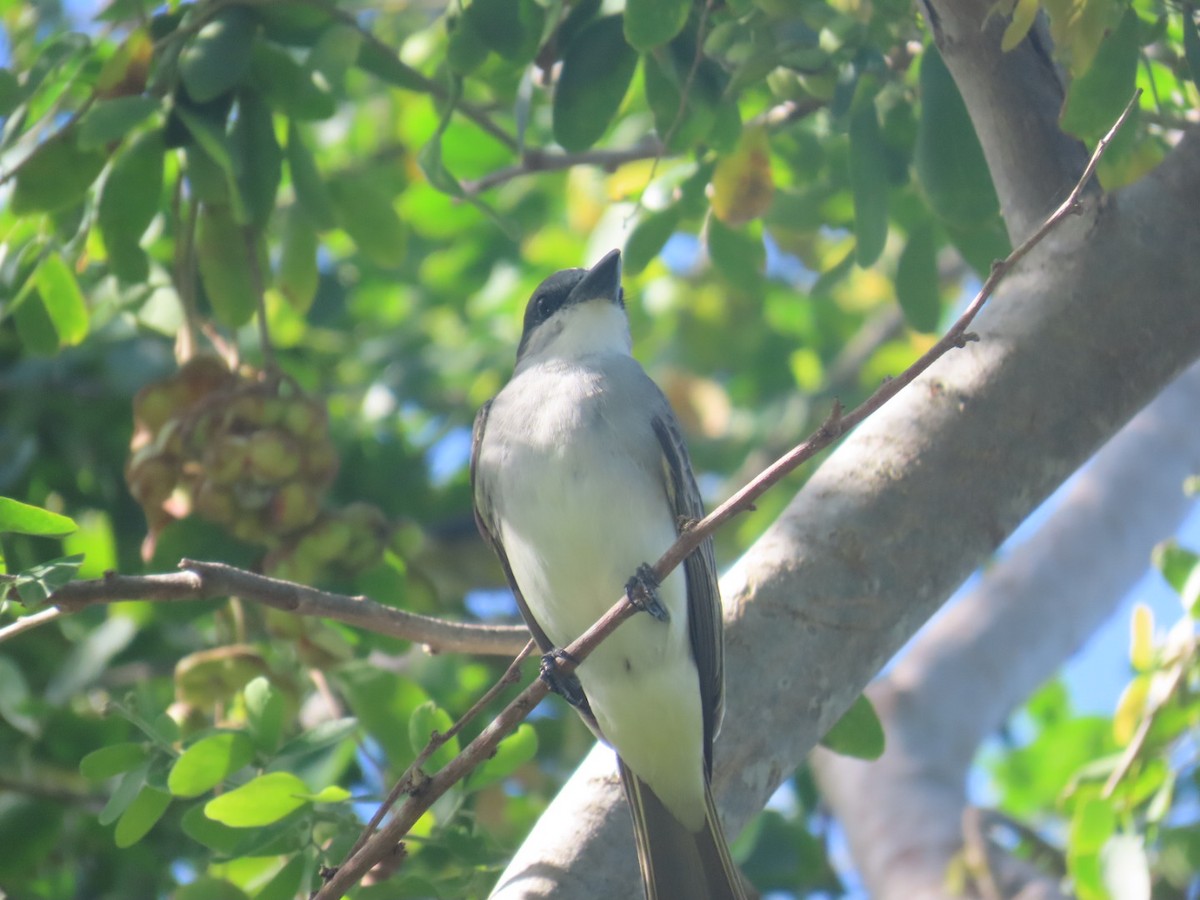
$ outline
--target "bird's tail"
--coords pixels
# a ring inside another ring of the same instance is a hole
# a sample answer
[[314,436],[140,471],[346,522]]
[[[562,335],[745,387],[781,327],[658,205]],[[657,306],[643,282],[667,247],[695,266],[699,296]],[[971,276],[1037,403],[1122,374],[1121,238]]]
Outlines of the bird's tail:
[[706,815],[703,829],[691,832],[671,814],[649,786],[635,775],[622,761],[620,765],[621,780],[633,814],[636,843],[646,900],[747,900],[741,876],[733,862],[715,808],[709,787],[705,783]]

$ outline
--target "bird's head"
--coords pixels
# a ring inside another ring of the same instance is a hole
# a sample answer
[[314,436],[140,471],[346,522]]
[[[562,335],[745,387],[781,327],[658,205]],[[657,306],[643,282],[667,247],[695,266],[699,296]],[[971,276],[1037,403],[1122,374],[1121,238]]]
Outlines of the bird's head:
[[517,355],[518,366],[531,360],[559,359],[577,359],[591,355],[630,352],[631,343],[621,284],[621,256],[619,250],[612,250],[590,269],[574,268],[560,271],[546,278],[534,292],[526,307],[522,336]]

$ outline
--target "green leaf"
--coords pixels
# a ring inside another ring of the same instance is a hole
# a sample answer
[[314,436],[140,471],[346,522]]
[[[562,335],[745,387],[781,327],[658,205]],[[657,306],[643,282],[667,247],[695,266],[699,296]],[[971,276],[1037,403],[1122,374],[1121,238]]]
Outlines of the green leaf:
[[[448,712],[438,706],[434,701],[430,700],[418,706],[412,713],[409,720],[409,740],[414,753],[420,753],[430,741],[434,733],[445,734],[453,725],[453,721]],[[430,757],[425,765],[429,771],[436,771],[450,761],[459,751],[459,740],[455,737],[440,746]]]
[[419,72],[400,60],[396,53],[383,46],[370,42],[364,42],[357,61],[359,67],[388,83],[403,89],[424,92],[429,90],[430,82]]
[[1167,541],[1156,546],[1152,555],[1152,560],[1170,586],[1179,594],[1184,610],[1194,617],[1200,617],[1200,555],[1180,546],[1175,541]]
[[1002,221],[998,215],[993,215],[985,227],[964,229],[945,224],[946,234],[950,242],[982,280],[989,274],[994,263],[1006,257],[1011,251],[1012,247]]
[[307,895],[307,891],[301,891],[302,881],[308,861],[303,855],[297,855],[290,859],[254,896],[254,900],[293,900],[299,894]]
[[[233,217],[240,225],[248,222],[248,215],[238,182],[232,149],[222,123],[183,106],[177,106],[175,112],[191,134],[204,156],[197,157],[188,154],[188,176],[196,187],[201,187],[197,175],[222,184],[220,192],[211,184],[206,190],[200,191],[201,199],[227,201],[232,210]],[[205,157],[215,170],[206,176],[198,164]]]
[[941,313],[935,239],[932,225],[922,224],[912,229],[898,262],[895,282],[898,300],[908,323],[915,330],[928,333],[937,330]]
[[1078,805],[1072,815],[1069,837],[1069,852],[1075,855],[1086,855],[1099,853],[1104,845],[1115,832],[1116,824],[1116,814],[1110,801],[1094,797],[1083,799]]
[[25,606],[37,606],[47,601],[54,592],[73,578],[83,560],[80,554],[57,559],[31,567],[8,579],[7,584],[0,584],[0,598],[14,589]]
[[161,130],[156,130],[142,135],[118,156],[104,181],[98,205],[97,220],[109,259],[109,265],[119,279],[127,283],[140,283],[148,276],[148,262],[140,247],[141,238],[159,211],[164,172],[164,157],[166,150]]
[[89,329],[89,315],[86,303],[74,274],[58,253],[49,253],[43,259],[35,272],[34,279],[38,292],[58,336],[60,346],[73,346],[78,344],[87,336]]
[[1102,42],[1090,67],[1070,84],[1060,122],[1062,129],[1085,140],[1093,140],[1103,135],[1112,125],[1131,98],[1135,87],[1140,39],[1140,20],[1133,8],[1129,7],[1112,33]]
[[984,226],[997,217],[999,204],[983,152],[962,98],[942,58],[934,46],[930,45],[921,57],[919,80],[921,104],[914,155],[916,172],[930,207],[939,218],[958,229],[971,230]]
[[293,739],[281,748],[272,763],[272,767],[290,766],[302,759],[352,738],[358,729],[358,719],[350,717],[323,722]]
[[691,0],[627,0],[625,7],[624,24],[624,35],[629,44],[638,51],[645,51],[671,40],[681,31],[686,23],[691,6]]
[[1200,31],[1197,27],[1194,8],[1189,4],[1185,4],[1182,11],[1183,15],[1182,27],[1184,51],[1193,82],[1200,87]]
[[117,823],[114,835],[116,846],[120,848],[128,848],[142,839],[164,814],[171,801],[170,795],[146,784],[123,813]]
[[883,251],[888,231],[888,184],[886,172],[887,158],[874,101],[877,88],[870,79],[862,78],[859,82],[850,112],[849,127],[849,176],[854,208],[856,247],[856,262],[863,267],[871,266]]
[[448,15],[445,20],[447,33],[446,60],[451,72],[460,76],[465,76],[480,66],[485,60],[489,52],[488,46],[474,23],[475,17],[468,15]]
[[317,168],[312,155],[302,139],[299,129],[294,122],[289,122],[286,152],[290,176],[298,201],[318,230],[326,230],[336,226],[336,213],[324,180]]
[[108,144],[122,139],[162,106],[157,98],[138,95],[97,101],[79,121],[78,145],[83,149],[101,148]]
[[507,778],[521,766],[535,758],[538,748],[537,731],[527,723],[522,723],[516,730],[501,741],[492,757],[486,760],[471,773],[466,783],[466,791],[476,791]]
[[100,151],[81,148],[76,141],[76,133],[73,129],[66,134],[57,135],[40,145],[26,162],[21,165],[17,173],[11,201],[12,211],[19,215],[41,212],[54,213],[67,209],[80,201],[105,166],[106,156]]
[[279,748],[285,723],[286,703],[283,696],[265,676],[258,676],[249,682],[243,690],[247,719],[255,744],[262,753],[272,754]]
[[222,855],[231,856],[247,836],[245,830],[227,826],[206,816],[203,803],[197,803],[188,809],[180,819],[180,826],[183,833],[196,842]]
[[252,268],[251,252],[257,253],[257,248],[248,230],[237,224],[229,206],[204,204],[198,217],[196,239],[196,258],[206,294],[216,316],[226,326],[237,328],[249,321],[258,307],[258,284]]
[[343,803],[352,797],[351,792],[344,788],[337,785],[330,785],[315,793],[308,795],[308,799],[315,803]]
[[257,777],[248,783],[210,801],[204,807],[205,815],[223,824],[236,828],[248,828],[266,825],[276,822],[310,802],[307,798],[310,790],[301,779],[289,772],[272,772]]
[[553,132],[556,141],[571,153],[590,148],[605,133],[626,95],[637,64],[637,53],[625,42],[621,16],[614,15],[600,18],[584,27],[566,49],[553,101]]
[[171,895],[172,900],[249,900],[249,895],[233,883],[207,875],[203,875],[174,891]]
[[679,207],[673,204],[665,209],[643,215],[627,239],[623,254],[623,266],[626,273],[633,276],[639,273],[657,256],[673,233],[677,230],[681,217]]
[[89,753],[80,761],[79,768],[82,775],[88,779],[97,780],[106,779],[129,771],[143,764],[150,756],[144,743],[124,742],[102,747]]
[[0,68],[0,117],[8,117],[21,101],[23,95],[19,81],[14,73],[6,68]]
[[223,732],[205,737],[188,747],[173,764],[167,779],[167,786],[171,793],[177,797],[188,798],[199,796],[223,781],[230,775],[249,763],[254,754],[254,745],[246,735],[240,732]]
[[51,356],[58,352],[59,346],[59,337],[52,321],[38,293],[31,287],[23,301],[15,305],[12,314],[17,333],[24,348],[32,354],[43,356]]
[[66,535],[76,530],[77,526],[74,520],[56,513],[4,497],[0,497],[0,533],[14,533],[54,537]]
[[282,168],[282,153],[276,138],[271,111],[257,91],[247,89],[239,92],[238,113],[230,137],[233,162],[241,195],[245,201],[249,224],[262,228],[274,210],[276,193],[281,180]]
[[469,19],[474,30],[488,47],[502,57],[518,65],[524,65],[532,61],[538,50],[544,25],[545,11],[535,0],[475,0],[464,12],[464,18]]
[[852,705],[830,729],[820,741],[823,746],[838,754],[868,760],[878,759],[883,753],[885,746],[885,738],[882,726],[868,698],[863,694],[858,697]]
[[245,6],[229,6],[220,10],[185,47],[179,57],[179,73],[191,99],[199,103],[205,103],[224,94],[240,83],[250,67],[258,22]]
[[380,174],[369,172],[339,173],[328,185],[339,226],[348,233],[364,256],[376,265],[385,268],[397,268],[403,261],[407,244],[407,229],[394,208],[391,193],[380,189]]
[[280,254],[276,286],[293,310],[302,315],[310,308],[318,290],[320,278],[318,263],[319,238],[310,218],[297,204],[285,211],[283,219]]
[[23,673],[16,663],[8,656],[0,655],[0,717],[16,730],[32,737],[40,736],[41,722],[29,712],[28,706],[30,702],[31,695],[28,684]]
[[125,772],[105,806],[96,817],[99,825],[106,826],[116,821],[121,816],[134,800],[145,785],[150,766],[149,761],[136,768]]
[[262,94],[269,106],[283,113],[291,120],[321,120],[330,118],[337,111],[337,104],[328,84],[312,71],[303,67],[284,49],[264,40],[255,45],[250,81]]
[[[711,60],[702,60],[700,65],[694,66],[696,55],[695,35],[686,31],[657,53],[644,56],[642,70],[646,85],[646,100],[654,117],[654,129],[668,149],[674,152],[681,152],[706,139],[714,129],[722,106],[720,68]],[[735,130],[731,137],[738,139]]]
[[733,229],[714,215],[708,217],[705,229],[706,246],[713,264],[731,283],[745,290],[753,290],[762,280],[766,262],[766,253],[760,230],[754,225]]
[[324,29],[310,53],[305,67],[311,72],[319,72],[326,83],[339,93],[344,90],[345,75],[349,68],[355,64],[359,56],[364,38],[359,30],[343,23],[336,22]]

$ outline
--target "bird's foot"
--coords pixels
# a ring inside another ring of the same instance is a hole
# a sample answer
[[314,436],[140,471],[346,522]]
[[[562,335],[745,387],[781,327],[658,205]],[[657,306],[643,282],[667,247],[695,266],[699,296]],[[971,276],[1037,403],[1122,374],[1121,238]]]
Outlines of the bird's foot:
[[635,574],[625,585],[626,594],[631,604],[637,609],[648,613],[660,622],[668,622],[670,617],[668,610],[662,604],[658,596],[659,579],[653,567],[646,563],[642,563],[638,568]]
[[564,672],[560,667],[560,661],[566,661],[577,665],[578,661],[566,651],[560,648],[542,655],[539,676],[548,686],[550,690],[564,698],[570,705],[579,709],[588,709],[586,696],[578,679],[573,673]]

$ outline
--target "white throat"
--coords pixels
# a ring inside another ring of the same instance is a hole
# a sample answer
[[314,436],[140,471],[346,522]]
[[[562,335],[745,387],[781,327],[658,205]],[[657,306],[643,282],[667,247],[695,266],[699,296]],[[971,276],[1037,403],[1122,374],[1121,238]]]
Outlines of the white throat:
[[631,341],[627,316],[622,308],[607,299],[595,299],[572,305],[559,311],[534,331],[517,366],[517,372],[529,366],[555,359],[570,362],[593,356],[614,355],[630,355]]

